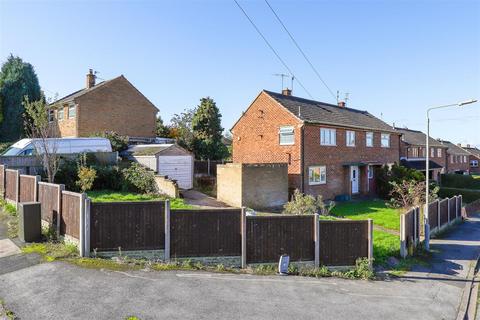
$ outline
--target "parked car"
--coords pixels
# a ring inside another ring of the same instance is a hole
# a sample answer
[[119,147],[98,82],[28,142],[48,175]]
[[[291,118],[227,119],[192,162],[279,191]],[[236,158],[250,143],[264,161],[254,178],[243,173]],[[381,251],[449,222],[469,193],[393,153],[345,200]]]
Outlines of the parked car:
[[[94,152],[111,152],[112,148],[109,140],[105,138],[51,138],[47,140],[49,149],[52,150],[56,149],[56,153],[63,154]],[[7,149],[2,155],[5,156],[18,156],[33,155],[37,153],[42,153],[41,139],[22,139],[17,142]]]

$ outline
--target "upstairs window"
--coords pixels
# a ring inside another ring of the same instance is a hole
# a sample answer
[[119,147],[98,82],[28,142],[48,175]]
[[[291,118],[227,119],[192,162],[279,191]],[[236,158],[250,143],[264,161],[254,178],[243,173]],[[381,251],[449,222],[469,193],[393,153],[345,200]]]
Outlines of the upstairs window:
[[334,146],[336,145],[336,129],[322,128],[320,130],[320,143],[321,145]]
[[53,109],[49,109],[48,112],[48,120],[49,122],[53,122],[55,117],[54,112],[54,110]]
[[70,105],[68,109],[68,118],[71,119],[76,117],[76,106],[74,105]]
[[280,145],[293,145],[294,143],[294,127],[292,126],[282,126],[284,127],[280,127],[279,134],[279,141]]
[[450,163],[452,163],[453,165],[454,161],[454,156],[452,155],[450,155]]
[[57,119],[60,121],[64,119],[64,111],[63,107],[59,109],[58,108],[57,115]]
[[414,147],[416,148],[411,148],[412,157],[415,158],[419,157],[418,156],[418,148]]
[[366,132],[366,147],[373,147],[373,145],[374,133],[372,132]]
[[355,132],[353,131],[346,131],[346,146],[353,147],[355,146]]
[[435,149],[433,148],[429,149],[431,150],[430,155],[430,157],[433,157],[431,158],[435,157]]
[[442,150],[443,149],[439,148],[437,150],[437,157],[441,158],[442,156]]
[[467,163],[467,156],[463,156],[464,160],[464,163]]
[[309,167],[309,185],[327,184],[326,183],[326,166],[311,166],[313,167]]
[[386,148],[390,147],[390,134],[386,133],[382,133],[381,136],[381,147],[385,147]]
[[473,167],[478,167],[478,160],[471,160],[470,164],[472,168]]

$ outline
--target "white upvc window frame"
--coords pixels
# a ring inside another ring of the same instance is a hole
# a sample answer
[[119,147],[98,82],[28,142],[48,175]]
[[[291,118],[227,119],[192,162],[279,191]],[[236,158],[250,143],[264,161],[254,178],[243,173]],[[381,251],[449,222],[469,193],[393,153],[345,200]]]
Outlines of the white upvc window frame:
[[54,122],[55,118],[55,110],[53,109],[48,109],[48,121],[51,122],[49,123]]
[[412,158],[418,158],[419,154],[419,148],[417,147],[413,147],[411,148],[412,152]]
[[365,134],[366,140],[366,147],[373,147],[374,145],[374,132],[366,132],[366,136]]
[[[76,116],[77,109],[75,104],[72,104],[68,106],[68,119],[74,119]],[[70,111],[73,110],[73,112]]]
[[309,166],[308,169],[308,177],[309,185],[319,185],[326,184],[327,182],[327,175],[326,166],[324,165],[317,165],[315,166]]
[[[279,145],[294,145],[295,143],[295,134],[294,127],[292,126],[281,126],[279,129],[278,133],[279,137]],[[283,141],[282,143],[282,138],[291,137],[291,141]]]
[[437,148],[437,157],[440,158],[442,157],[442,149],[441,148]]
[[332,128],[320,128],[320,145],[327,146],[336,146],[336,129]]
[[[390,148],[391,143],[390,142],[390,135],[391,137],[390,133],[381,133],[381,147],[384,148]],[[384,141],[386,141],[388,142],[385,146]]]
[[65,118],[64,112],[64,108],[62,107],[58,109],[57,112],[57,120],[60,121],[64,120]]
[[435,157],[435,148],[430,148],[431,153],[430,151],[430,157],[433,158]]
[[470,166],[472,167],[476,167],[474,168],[478,167],[479,161],[474,159],[475,160],[471,160],[470,162]]
[[466,163],[467,163],[467,157],[465,154],[463,157],[463,162]]
[[356,145],[356,132],[351,130],[347,130],[345,134],[345,138],[346,146],[349,147],[355,147]]

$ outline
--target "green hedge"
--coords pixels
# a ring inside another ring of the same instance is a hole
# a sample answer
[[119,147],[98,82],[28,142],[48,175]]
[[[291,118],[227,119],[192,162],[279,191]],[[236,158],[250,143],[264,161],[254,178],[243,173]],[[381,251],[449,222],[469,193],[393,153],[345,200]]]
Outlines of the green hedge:
[[12,142],[0,142],[0,154],[2,153],[9,147],[14,143]]
[[476,189],[480,190],[480,179],[476,179],[469,175],[451,174],[442,174],[441,177],[441,185],[442,187],[453,188]]
[[441,187],[438,194],[440,198],[444,198],[451,197],[458,195],[462,195],[462,199],[464,203],[469,203],[480,199],[480,190],[465,189],[459,188],[449,188]]

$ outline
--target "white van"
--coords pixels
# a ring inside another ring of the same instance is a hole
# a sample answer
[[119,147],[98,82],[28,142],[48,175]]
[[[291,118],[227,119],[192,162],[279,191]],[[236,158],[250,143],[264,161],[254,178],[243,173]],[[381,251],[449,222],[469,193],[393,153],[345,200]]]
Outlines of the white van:
[[[109,140],[105,138],[51,138],[47,139],[49,150],[57,149],[54,151],[59,154],[85,153],[92,152],[111,152],[112,150],[111,145]],[[11,146],[1,155],[6,156],[18,156],[33,155],[38,153],[42,153],[43,146],[40,144],[42,139],[22,139]]]

